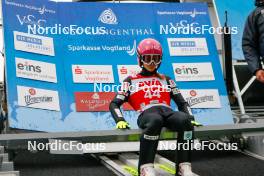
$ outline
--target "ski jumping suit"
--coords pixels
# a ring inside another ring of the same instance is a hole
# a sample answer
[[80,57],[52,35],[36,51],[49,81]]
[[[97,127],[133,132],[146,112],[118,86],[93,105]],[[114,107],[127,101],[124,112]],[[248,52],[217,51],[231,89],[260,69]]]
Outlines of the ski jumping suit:
[[[154,160],[157,149],[159,137],[162,127],[166,127],[170,130],[178,132],[178,136],[177,143],[192,142],[193,136],[193,127],[191,123],[193,117],[187,102],[185,101],[173,80],[166,76],[162,79],[155,73],[150,73],[144,67],[140,74],[126,78],[123,83],[123,90],[119,92],[110,104],[110,110],[116,122],[125,121],[122,113],[120,110],[120,106],[125,102],[129,102],[132,107],[137,111],[140,112],[137,122],[138,125],[143,131],[140,141],[139,170],[141,165],[150,163],[154,163]],[[177,156],[176,163],[190,162],[190,150],[184,150],[180,148],[177,148]],[[179,110],[178,112],[172,110],[170,106],[170,102],[172,98],[177,105]],[[132,91],[127,86],[139,88],[133,91]],[[153,88],[143,90],[145,86]],[[164,88],[167,87],[167,90],[160,89],[160,87]],[[176,169],[178,172],[178,163]]]

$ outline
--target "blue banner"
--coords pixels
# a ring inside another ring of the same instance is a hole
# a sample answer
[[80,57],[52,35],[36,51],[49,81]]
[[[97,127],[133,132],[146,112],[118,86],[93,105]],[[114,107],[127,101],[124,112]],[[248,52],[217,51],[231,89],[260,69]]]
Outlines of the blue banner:
[[[131,3],[125,4],[121,3],[58,3],[41,0],[34,1],[28,0],[3,0],[3,14],[7,75],[9,122],[10,126],[14,128],[52,132],[59,131],[85,131],[114,129],[115,123],[107,108],[111,94],[102,94],[106,92],[118,91],[114,85],[119,85],[128,74],[136,73],[139,69],[137,65],[136,46],[143,38],[154,38],[161,42],[164,51],[163,60],[159,71],[175,79],[184,96],[190,105],[197,120],[205,125],[228,124],[233,123],[232,116],[227,96],[221,69],[213,35],[206,31],[200,34],[194,33],[192,29],[203,26],[211,27],[207,5],[203,3],[175,3],[139,4]],[[136,123],[137,113],[125,106],[124,116],[133,128],[138,128]]]

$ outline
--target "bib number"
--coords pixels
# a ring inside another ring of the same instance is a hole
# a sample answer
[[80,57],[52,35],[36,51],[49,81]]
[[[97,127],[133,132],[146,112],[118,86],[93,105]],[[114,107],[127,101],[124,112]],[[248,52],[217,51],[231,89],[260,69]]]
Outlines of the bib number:
[[159,91],[157,90],[152,92],[152,91],[149,90],[145,92],[144,98],[148,98],[151,99],[155,97],[156,97],[160,98],[161,96]]

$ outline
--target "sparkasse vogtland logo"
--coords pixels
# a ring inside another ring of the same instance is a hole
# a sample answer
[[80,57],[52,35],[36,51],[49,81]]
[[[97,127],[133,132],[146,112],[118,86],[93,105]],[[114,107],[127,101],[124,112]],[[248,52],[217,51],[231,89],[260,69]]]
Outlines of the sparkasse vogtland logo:
[[122,82],[123,82],[123,80],[129,76],[138,74],[141,70],[141,69],[142,68],[137,65],[117,65],[118,71],[119,81]]
[[98,20],[105,24],[118,24],[116,15],[115,14],[109,7],[108,9],[104,10],[99,17]]
[[73,81],[75,83],[114,83],[114,77],[113,72],[112,65],[72,65]]

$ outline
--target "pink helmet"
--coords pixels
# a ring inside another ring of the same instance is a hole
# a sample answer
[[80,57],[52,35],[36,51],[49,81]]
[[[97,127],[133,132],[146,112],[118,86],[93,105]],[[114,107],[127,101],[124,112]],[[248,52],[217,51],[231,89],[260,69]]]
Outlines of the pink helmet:
[[152,54],[156,55],[160,55],[162,58],[163,53],[161,44],[156,40],[151,38],[149,38],[142,40],[138,45],[137,50],[137,54],[140,67],[141,65],[142,67],[142,61],[141,61],[144,55],[152,55]]

